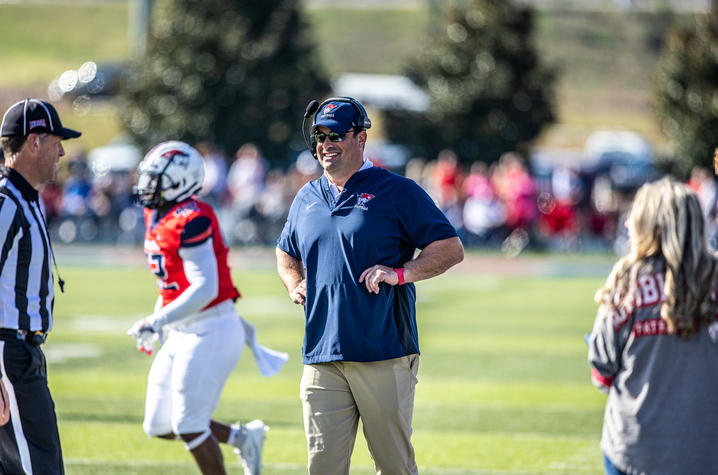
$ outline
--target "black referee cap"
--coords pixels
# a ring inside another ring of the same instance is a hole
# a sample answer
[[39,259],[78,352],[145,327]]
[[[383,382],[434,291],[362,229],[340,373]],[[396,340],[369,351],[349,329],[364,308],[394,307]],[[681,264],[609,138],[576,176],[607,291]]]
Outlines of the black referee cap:
[[59,136],[63,139],[78,138],[81,134],[81,132],[63,127],[56,109],[48,102],[37,99],[25,99],[14,104],[4,114],[0,128],[0,136],[4,137],[11,136],[26,136],[31,133],[46,133]]

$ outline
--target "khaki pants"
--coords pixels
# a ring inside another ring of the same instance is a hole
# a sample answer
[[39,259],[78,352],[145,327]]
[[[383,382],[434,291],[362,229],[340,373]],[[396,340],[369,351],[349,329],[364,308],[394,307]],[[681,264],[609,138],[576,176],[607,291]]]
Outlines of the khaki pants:
[[357,362],[339,361],[328,363],[305,365],[300,387],[300,395],[303,405],[304,423],[308,446],[308,467],[310,475],[347,475],[359,421],[361,417],[364,433],[377,473],[387,475],[418,474],[414,451],[411,442],[413,409],[419,357],[414,355],[376,362]]

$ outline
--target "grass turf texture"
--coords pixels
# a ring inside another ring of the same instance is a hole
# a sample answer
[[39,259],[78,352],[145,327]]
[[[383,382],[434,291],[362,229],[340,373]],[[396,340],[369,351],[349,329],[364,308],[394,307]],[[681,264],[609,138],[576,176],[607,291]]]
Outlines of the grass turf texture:
[[[610,262],[563,258],[505,261],[493,259],[494,264],[463,264],[449,274],[418,284],[418,311],[422,354],[416,397],[413,439],[421,474],[544,473],[599,473],[601,469],[599,442],[604,396],[590,386],[583,334],[591,329],[595,308],[591,298]],[[141,429],[145,383],[151,359],[137,352],[125,331],[133,321],[149,313],[155,298],[154,280],[147,270],[132,262],[121,267],[88,263],[59,254],[67,289],[56,298],[56,326],[45,347],[49,363],[49,379],[56,406],[68,474],[194,474],[198,472],[182,444],[148,438]],[[289,299],[270,265],[255,265],[250,268],[236,266],[235,279],[243,295],[236,308],[257,327],[262,344],[290,353],[290,360],[278,376],[267,379],[260,376],[248,350],[227,383],[215,418],[226,422],[263,418],[271,427],[265,446],[263,474],[305,474],[306,452],[298,390],[301,369],[302,313]],[[362,434],[358,436],[352,463],[352,474],[371,474],[371,463]],[[243,473],[235,455],[225,446],[224,453],[229,473]],[[540,269],[537,275],[523,276],[505,272],[507,267]],[[497,261],[501,274],[491,272]],[[576,269],[589,269],[582,277]]]

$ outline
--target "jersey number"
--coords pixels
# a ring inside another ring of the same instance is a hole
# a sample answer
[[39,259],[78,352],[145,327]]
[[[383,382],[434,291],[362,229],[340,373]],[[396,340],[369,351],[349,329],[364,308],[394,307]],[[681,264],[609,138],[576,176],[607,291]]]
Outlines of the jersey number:
[[148,263],[150,270],[158,277],[158,286],[165,290],[179,290],[179,285],[175,282],[168,283],[166,280],[167,278],[167,272],[165,266],[165,256],[162,254],[152,254],[148,253],[147,256]]

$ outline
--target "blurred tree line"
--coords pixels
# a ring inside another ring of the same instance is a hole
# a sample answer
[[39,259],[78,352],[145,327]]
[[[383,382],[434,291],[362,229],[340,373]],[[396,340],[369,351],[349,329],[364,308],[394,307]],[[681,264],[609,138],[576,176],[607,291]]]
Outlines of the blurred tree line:
[[669,32],[663,53],[656,72],[654,98],[657,119],[662,130],[674,146],[674,155],[667,164],[667,168],[678,176],[687,176],[694,166],[709,166],[715,149],[718,145],[718,1],[713,0],[709,14],[695,17],[697,21],[685,24],[675,23]]
[[[146,55],[132,64],[121,99],[121,117],[126,129],[142,147],[173,137],[190,142],[211,140],[229,153],[248,140],[257,143],[268,158],[280,163],[304,147],[298,124],[308,101],[329,94],[329,81],[297,0],[156,0],[153,13]],[[554,119],[553,72],[541,64],[533,42],[533,17],[531,9],[500,0],[475,0],[448,6],[446,24],[439,38],[427,38],[426,54],[409,62],[406,73],[430,94],[431,109],[420,114],[389,110],[385,117],[387,138],[408,145],[416,153],[432,154],[446,147],[456,148],[462,160],[495,160],[504,152],[529,142]]]
[[329,82],[296,0],[156,0],[153,9],[146,54],[132,63],[122,94],[119,108],[124,126],[142,147],[164,140],[177,139],[189,142],[211,141],[226,153],[232,153],[244,142],[255,142],[269,158],[281,161],[292,151],[304,147],[298,124],[309,100],[329,94]]
[[406,70],[407,76],[424,89],[430,97],[430,109],[425,113],[413,113],[406,111],[389,111],[385,117],[387,137],[407,145],[419,156],[435,156],[443,148],[453,148],[463,162],[479,161],[494,162],[506,151],[527,151],[528,145],[544,128],[555,120],[554,70],[542,64],[535,45],[533,10],[527,6],[518,6],[505,0],[474,0],[449,5],[445,12],[444,28],[436,36],[424,40],[427,44],[420,56],[411,60]]
[[[298,0],[155,0],[145,57],[136,59],[128,72],[119,107],[123,124],[138,144],[145,147],[169,137],[194,142],[211,141],[229,155],[245,142],[255,142],[276,165],[283,164],[305,147],[299,124],[308,101],[330,95],[329,78]],[[527,152],[531,142],[556,119],[555,90],[558,72],[539,57],[534,36],[535,11],[524,3],[501,0],[455,0],[428,3],[436,16],[423,41],[422,54],[407,61],[404,72],[430,96],[428,111],[384,110],[382,125],[389,140],[407,145],[416,155],[433,157],[443,148],[453,148],[463,162],[495,161],[506,151]],[[663,48],[662,59],[655,74],[654,100],[657,119],[676,150],[669,167],[680,175],[710,157],[718,139],[718,9],[715,0],[709,15],[698,15],[694,23],[678,25],[667,6],[660,11],[647,39],[657,51]],[[664,43],[662,33],[671,24],[669,40]]]

